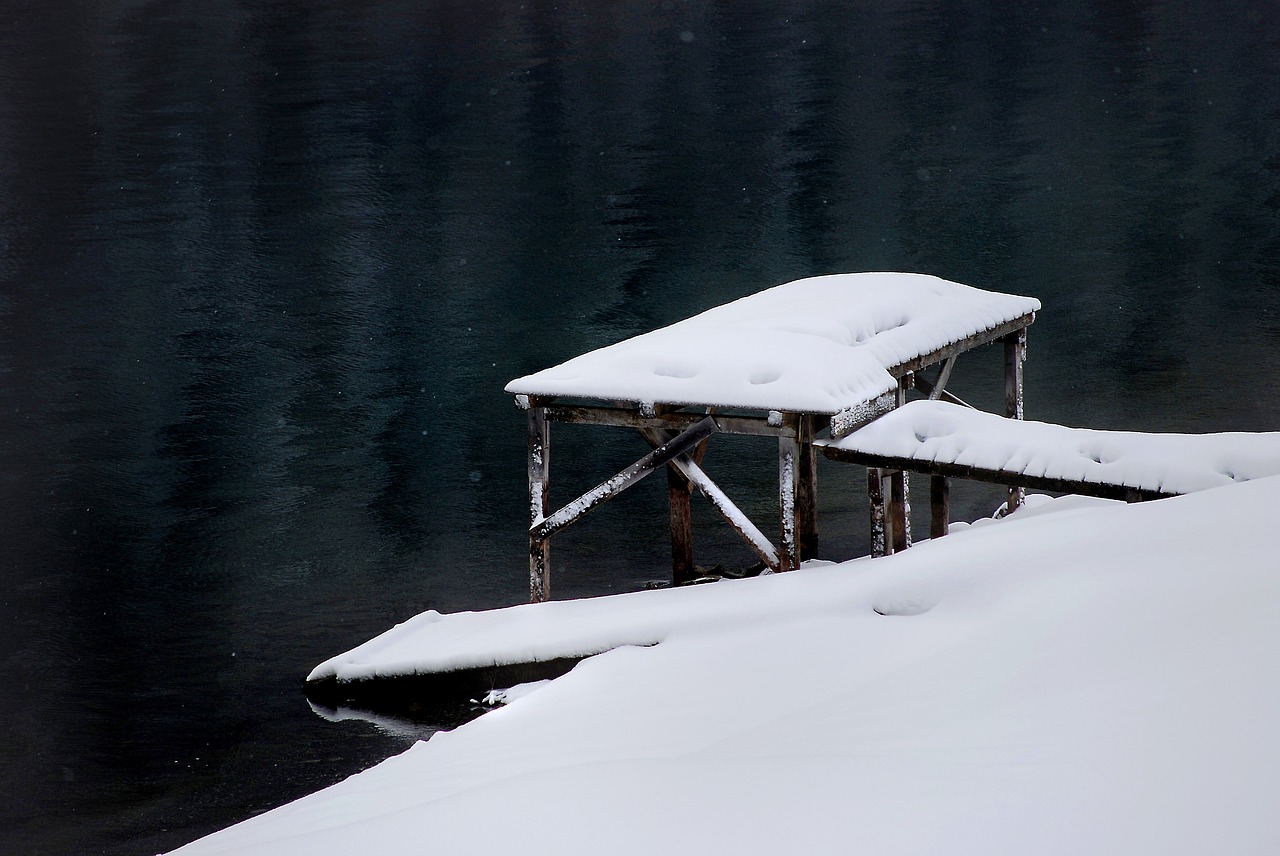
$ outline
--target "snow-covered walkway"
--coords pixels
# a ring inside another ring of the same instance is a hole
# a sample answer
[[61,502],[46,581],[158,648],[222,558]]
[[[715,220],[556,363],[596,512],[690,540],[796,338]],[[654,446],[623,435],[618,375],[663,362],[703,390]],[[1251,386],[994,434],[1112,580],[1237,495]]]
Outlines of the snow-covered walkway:
[[939,401],[913,401],[843,438],[819,443],[829,449],[926,464],[953,464],[980,470],[995,477],[1004,472],[1029,478],[1121,486],[1157,494],[1183,494],[1263,477],[1280,474],[1280,433],[1156,434],[1071,428],[1054,424],[1016,420]]

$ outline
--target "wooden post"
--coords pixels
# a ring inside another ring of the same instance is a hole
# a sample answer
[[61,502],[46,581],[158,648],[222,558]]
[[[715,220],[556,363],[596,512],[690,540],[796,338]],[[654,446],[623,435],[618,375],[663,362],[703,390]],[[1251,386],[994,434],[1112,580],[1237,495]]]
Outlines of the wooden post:
[[[779,571],[793,570],[799,566],[799,554],[797,538],[797,481],[800,447],[797,436],[784,436],[779,438],[779,486],[781,529],[781,541],[779,553]],[[794,422],[799,421],[797,417],[788,415],[784,418]]]
[[816,558],[818,542],[816,450],[813,444],[816,417],[800,415],[797,426],[798,460],[796,510],[796,525],[798,533],[799,558],[803,560]]
[[546,517],[548,511],[549,457],[550,453],[549,430],[545,406],[531,406],[528,411],[528,469],[530,500],[530,602],[542,602],[550,599],[550,576],[551,570],[549,537],[540,537],[533,533],[533,527]]
[[[1024,366],[1026,355],[1027,330],[1025,327],[1003,337],[1005,374],[1005,417],[1022,420],[1024,416],[1023,388],[1024,384]],[[1025,487],[1010,485],[1004,513],[1008,514],[1018,510],[1025,497]]]
[[903,551],[911,545],[907,472],[903,471],[895,471],[890,474],[891,485],[890,492],[891,519],[892,551],[897,552]]
[[939,371],[938,377],[933,383],[931,388],[926,390],[927,395],[929,400],[938,400],[945,392],[945,387],[954,368],[957,357],[953,355],[945,360]]
[[944,476],[930,476],[931,520],[931,526],[930,537],[934,539],[947,535],[949,524],[949,479]]
[[[904,470],[891,473],[892,481],[890,492],[890,507],[891,530],[894,552],[906,549],[911,546],[911,528],[908,472]],[[899,379],[896,397],[897,408],[906,404],[906,391],[913,386],[914,378],[913,374],[909,373]]]
[[888,477],[880,468],[868,468],[868,493],[870,504],[870,549],[872,558],[885,556],[893,551],[886,520],[886,496],[885,483]]
[[691,484],[674,466],[668,465],[667,475],[671,538],[672,578],[673,585],[680,585],[688,582],[694,578],[691,512]]
[[[674,462],[668,463],[667,472],[672,554],[672,585],[682,585],[695,579],[693,555],[691,508],[692,483]],[[706,440],[693,451],[689,458],[700,463],[706,448]],[[670,438],[663,438],[661,442],[655,443],[655,447]]]

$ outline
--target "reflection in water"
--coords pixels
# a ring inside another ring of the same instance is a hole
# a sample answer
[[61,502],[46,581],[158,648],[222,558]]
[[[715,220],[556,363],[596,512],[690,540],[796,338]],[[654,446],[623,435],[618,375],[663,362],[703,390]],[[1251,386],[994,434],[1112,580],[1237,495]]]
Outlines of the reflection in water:
[[[507,379],[781,281],[840,270],[909,269],[1042,298],[1028,369],[1028,414],[1080,425],[1179,430],[1268,429],[1278,425],[1280,174],[1277,10],[1256,2],[1015,4],[623,3],[216,2],[193,5],[69,1],[59,13],[11,3],[0,31],[0,572],[3,576],[3,780],[24,784],[0,812],[0,850],[129,852],[164,849],[340,778],[406,745],[403,737],[316,718],[303,703],[300,682],[312,665],[427,607],[450,610],[514,603],[523,597],[523,425],[500,391]],[[557,543],[559,596],[639,588],[664,562],[662,488],[644,483]],[[569,495],[645,451],[638,439],[567,428],[557,435],[556,490]],[[773,475],[767,449],[724,442],[707,465],[765,523]],[[857,474],[827,466],[822,510],[832,556],[864,549]],[[734,563],[737,548],[707,512],[698,530],[700,561]],[[978,360],[955,378],[980,404],[999,396],[998,368]]]
[[444,722],[436,719],[395,716],[375,711],[343,706],[332,708],[309,702],[309,706],[314,714],[330,722],[341,722],[356,721],[369,724],[390,737],[411,742],[428,739],[437,732],[456,727],[484,713],[488,709],[477,702],[465,714]]

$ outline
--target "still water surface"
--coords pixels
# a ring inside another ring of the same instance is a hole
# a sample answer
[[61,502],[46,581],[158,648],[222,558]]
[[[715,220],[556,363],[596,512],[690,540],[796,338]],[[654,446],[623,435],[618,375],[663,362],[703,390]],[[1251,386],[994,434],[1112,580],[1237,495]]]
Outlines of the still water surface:
[[[666,2],[235,2],[4,2],[0,14],[0,852],[144,854],[176,845],[335,781],[405,747],[410,739],[360,722],[329,723],[310,712],[300,686],[310,666],[428,607],[446,611],[514,603],[524,595],[524,424],[501,390],[507,379],[781,281],[835,271],[904,269],[1039,297],[1046,307],[1031,332],[1028,415],[1082,425],[1191,431],[1280,428],[1280,11],[1270,2]],[[643,485],[557,543],[556,593],[561,597],[633,589],[663,572],[663,486]],[[566,428],[558,437],[556,486],[565,498],[640,454],[635,438]],[[866,549],[855,473],[823,469],[824,551],[837,558]],[[772,486],[767,450],[725,444],[715,471],[764,523]],[[980,402],[995,402],[999,367],[976,356],[960,383]],[[699,560],[739,560],[729,536],[701,527]]]

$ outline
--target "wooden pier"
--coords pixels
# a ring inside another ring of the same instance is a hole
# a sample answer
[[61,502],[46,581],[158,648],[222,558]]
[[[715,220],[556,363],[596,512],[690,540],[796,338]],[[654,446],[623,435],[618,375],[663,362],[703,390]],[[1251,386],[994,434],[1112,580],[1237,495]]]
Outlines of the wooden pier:
[[[701,615],[755,621],[769,605],[736,588],[649,591],[574,601],[550,602],[550,539],[653,472],[666,471],[674,583],[687,582],[694,575],[690,506],[693,489],[705,496],[771,572],[789,571],[811,555],[818,544],[816,454],[866,467],[873,556],[893,554],[911,546],[909,472],[930,476],[931,538],[948,534],[950,479],[961,478],[1007,486],[1005,512],[1017,509],[1027,488],[1139,502],[1280,474],[1280,433],[1191,435],[1143,434],[1070,428],[1023,419],[1023,376],[1028,331],[1040,304],[1029,298],[995,294],[917,274],[864,274],[813,278],[778,287],[514,381],[507,387],[528,417],[530,605],[448,615],[426,612],[315,668],[307,680],[308,698],[329,710],[363,709],[385,715],[442,722],[490,690],[563,674],[581,660],[616,647],[655,645],[686,621],[689,599],[698,599]],[[637,461],[556,510],[550,500],[551,424],[568,423],[636,430],[652,449]],[[705,469],[708,446],[718,433],[755,436],[777,444],[779,520],[775,540],[760,530],[718,486]],[[946,387],[960,354],[993,343],[1003,354],[1004,413],[976,411]]]
[[[903,404],[910,388],[926,389],[930,398],[960,401],[945,389],[959,355],[998,341],[1004,348],[1006,416],[1021,419],[1026,334],[1040,303],[1031,298],[987,292],[922,274],[872,273],[817,277],[785,284],[511,382],[507,388],[528,418],[530,601],[551,598],[550,545],[552,536],[658,469],[667,469],[674,584],[688,581],[693,575],[690,497],[696,486],[771,572],[786,572],[814,554],[818,540],[815,442],[822,433],[838,439]],[[557,510],[550,500],[551,424],[558,422],[637,429],[653,451]],[[779,520],[776,543],[756,527],[709,476],[703,466],[708,440],[717,432],[772,438],[778,447]],[[905,547],[910,542],[906,472],[898,469],[871,476],[873,540]],[[1010,486],[1010,508],[1020,502],[1022,487]],[[922,372],[938,367],[931,381]],[[880,535],[887,521],[893,534]]]

